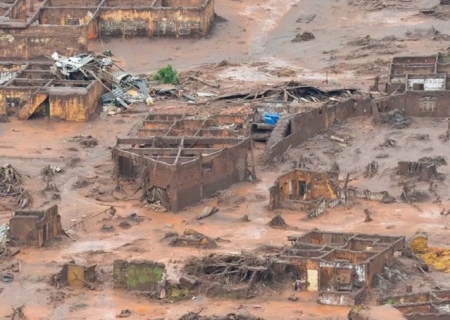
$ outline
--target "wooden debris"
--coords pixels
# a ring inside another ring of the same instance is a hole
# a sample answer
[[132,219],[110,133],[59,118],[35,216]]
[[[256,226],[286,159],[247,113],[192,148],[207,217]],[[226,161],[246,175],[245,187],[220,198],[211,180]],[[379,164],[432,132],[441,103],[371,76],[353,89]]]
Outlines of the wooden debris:
[[205,207],[202,212],[196,219],[199,220],[206,218],[213,215],[219,211],[219,209],[215,207]]
[[364,209],[365,217],[364,223],[365,222],[370,222],[374,220],[371,218],[371,214],[369,210],[370,209]]
[[333,135],[329,138],[333,141],[334,141],[342,143],[346,143],[346,140]]

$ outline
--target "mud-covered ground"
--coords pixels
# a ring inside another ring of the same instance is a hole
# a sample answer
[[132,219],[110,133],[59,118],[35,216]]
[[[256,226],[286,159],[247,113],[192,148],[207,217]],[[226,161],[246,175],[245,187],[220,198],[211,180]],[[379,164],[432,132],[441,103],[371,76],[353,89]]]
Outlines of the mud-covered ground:
[[[115,192],[112,177],[111,149],[117,136],[133,135],[137,126],[149,110],[174,110],[185,103],[167,100],[152,108],[139,106],[131,112],[102,120],[96,117],[87,123],[70,123],[39,119],[22,122],[15,120],[0,124],[0,164],[9,163],[22,174],[24,186],[32,195],[34,209],[54,203],[59,205],[63,227],[67,229],[84,215],[100,214],[76,231],[68,231],[73,239],[63,236],[46,248],[22,248],[19,254],[1,265],[2,272],[11,271],[15,260],[21,263],[12,283],[0,283],[0,318],[6,318],[15,307],[25,305],[24,311],[29,319],[114,319],[123,308],[133,310],[129,319],[176,319],[190,311],[201,311],[201,315],[220,314],[244,310],[266,319],[346,319],[348,308],[317,305],[315,294],[298,293],[299,301],[292,302],[287,299],[292,293],[291,288],[267,288],[261,296],[244,300],[224,300],[208,298],[202,295],[180,302],[150,300],[146,297],[112,289],[112,262],[116,259],[149,259],[167,263],[169,279],[178,279],[183,259],[213,251],[238,253],[242,250],[253,250],[262,245],[287,245],[287,235],[303,233],[313,228],[332,231],[359,232],[409,236],[419,229],[429,232],[431,246],[450,246],[449,218],[439,214],[443,208],[450,208],[448,178],[439,183],[430,200],[413,206],[403,203],[384,204],[359,200],[329,210],[318,219],[308,220],[305,213],[288,210],[278,210],[291,228],[283,230],[270,228],[267,224],[275,214],[268,210],[268,189],[279,175],[292,169],[293,163],[302,156],[309,159],[309,169],[327,169],[335,162],[339,165],[342,180],[348,172],[352,178],[350,185],[373,191],[386,191],[398,198],[401,192],[400,178],[394,174],[398,160],[416,161],[423,156],[445,156],[449,154],[450,144],[439,139],[447,127],[447,121],[414,119],[409,128],[395,129],[373,124],[371,119],[354,118],[290,150],[284,160],[269,167],[257,167],[258,182],[238,184],[223,192],[228,200],[218,203],[218,198],[208,199],[177,214],[156,212],[142,205],[130,187]],[[123,67],[137,74],[148,74],[169,63],[184,71],[195,68],[202,71],[205,79],[222,82],[221,90],[245,89],[257,84],[271,84],[290,79],[317,84],[327,79],[332,86],[354,86],[368,90],[374,75],[387,76],[389,58],[395,55],[424,55],[447,49],[450,43],[445,34],[450,26],[447,13],[442,7],[421,14],[420,10],[433,8],[439,1],[383,1],[388,5],[379,7],[379,1],[313,0],[289,1],[262,0],[236,1],[216,0],[216,13],[228,21],[217,23],[211,36],[205,39],[104,39],[92,44],[92,50],[110,49]],[[51,283],[52,275],[60,271],[61,265],[73,259],[82,265],[96,264],[103,281],[92,290],[84,289],[55,288]],[[170,247],[161,240],[167,232],[181,232],[189,227],[210,236],[228,240],[212,250]],[[426,279],[411,271],[407,278],[415,289],[432,287],[436,282],[442,287],[450,287],[449,278],[443,273],[431,272]],[[65,170],[54,177],[61,200],[51,200],[52,193],[41,193],[45,185],[40,176],[41,169],[47,165],[60,166]],[[118,226],[130,213],[136,213],[144,219],[127,230]],[[99,144],[87,149],[72,138],[81,135],[92,135]],[[199,222],[195,218],[206,206],[217,206],[220,212]],[[2,201],[0,223],[8,222],[14,203]],[[365,166],[374,159],[379,165],[378,175],[364,179]],[[305,42],[292,42],[296,33],[313,32],[315,39]],[[118,212],[112,220],[102,212],[113,204]],[[387,138],[396,140],[396,147],[379,147]],[[100,231],[104,224],[114,225],[115,231],[108,233]],[[332,134],[348,140],[345,144],[329,140]],[[373,222],[364,222],[366,207],[372,212]],[[450,166],[438,166],[438,171],[448,176]],[[210,66],[223,60],[229,62],[218,69]],[[265,144],[257,144],[256,156],[262,153]],[[427,191],[429,184],[417,183],[416,187]],[[442,201],[441,205],[431,203],[437,195]],[[250,222],[242,223],[243,215],[248,215]],[[86,182],[78,189],[76,181]],[[429,139],[416,138],[428,133]]]

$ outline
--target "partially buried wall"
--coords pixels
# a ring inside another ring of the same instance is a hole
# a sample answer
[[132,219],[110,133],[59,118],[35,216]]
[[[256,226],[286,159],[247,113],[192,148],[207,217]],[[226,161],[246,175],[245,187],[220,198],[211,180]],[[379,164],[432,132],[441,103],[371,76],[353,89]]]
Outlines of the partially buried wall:
[[41,247],[56,236],[62,232],[61,219],[60,215],[58,213],[58,207],[55,205],[45,210],[36,210],[16,211],[10,220],[10,228],[11,236],[15,241],[21,245],[28,245]]
[[126,260],[114,260],[113,271],[114,287],[122,289],[131,290],[150,292],[155,293],[158,298],[163,294],[165,294],[165,265],[162,263],[146,260],[124,261]]
[[307,112],[290,116],[284,117],[278,122],[267,143],[266,148],[261,160],[267,163],[271,161],[276,157],[282,154],[287,150],[300,144],[312,137],[322,130],[326,129],[332,126],[336,120],[344,120],[353,116],[368,116],[372,114],[370,99],[358,100],[352,98],[345,101],[334,104],[326,104],[320,107]]
[[[152,153],[143,149],[136,148],[131,151],[123,150],[119,147],[114,148],[113,153],[116,169],[120,175],[133,178],[140,176],[144,186],[144,193],[154,187],[164,190],[168,197],[168,206],[164,205],[169,210],[176,212],[186,207],[197,203],[204,198],[211,196],[220,190],[225,189],[236,183],[244,181],[247,176],[248,156],[250,145],[250,139],[229,139],[196,137],[184,139],[186,144],[195,144],[195,147],[184,149],[186,159],[178,157],[182,160],[173,165],[173,159],[177,154],[179,150],[169,148],[151,149],[157,152],[161,152],[159,157],[152,158],[149,156],[145,156],[145,152]],[[119,139],[118,144],[129,142],[139,144],[139,140]],[[163,139],[165,144],[171,139],[179,144],[182,138],[177,137]],[[166,159],[172,163],[164,162]]]
[[404,113],[404,115],[412,117],[432,117],[445,118],[449,116],[450,112],[450,107],[448,103],[450,96],[450,91],[408,91],[404,93],[391,96],[388,101],[389,108],[398,109]]

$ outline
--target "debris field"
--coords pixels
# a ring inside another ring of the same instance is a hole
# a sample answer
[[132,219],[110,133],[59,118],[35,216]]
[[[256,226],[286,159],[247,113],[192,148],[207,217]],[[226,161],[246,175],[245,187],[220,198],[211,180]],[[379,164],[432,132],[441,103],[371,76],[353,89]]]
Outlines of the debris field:
[[450,317],[450,120],[449,48],[450,2],[442,0],[352,0],[294,1],[156,0],[152,2],[121,0],[89,1],[82,0],[0,1],[0,175],[0,319],[39,319],[264,320],[291,319],[445,319]]

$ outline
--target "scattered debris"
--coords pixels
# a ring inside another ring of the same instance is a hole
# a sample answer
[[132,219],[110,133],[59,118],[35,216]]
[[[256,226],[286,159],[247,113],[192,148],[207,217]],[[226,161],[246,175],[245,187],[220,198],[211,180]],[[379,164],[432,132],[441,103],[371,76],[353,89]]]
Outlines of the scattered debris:
[[401,196],[403,201],[408,202],[424,202],[430,199],[430,196],[428,192],[415,189],[413,186],[409,186],[405,184],[403,187],[403,191]]
[[379,120],[374,119],[375,122],[379,121],[383,124],[388,124],[391,128],[396,129],[404,129],[410,126],[411,124],[411,120],[403,115],[401,111],[397,109],[392,110],[387,112],[379,113],[380,117],[378,118]]
[[379,154],[375,156],[375,158],[380,159],[388,158],[389,156],[389,154],[383,153],[384,154]]
[[343,144],[347,143],[346,140],[333,135],[331,135],[330,140],[342,143],[345,143]]
[[117,318],[125,318],[131,316],[132,313],[131,310],[127,309],[123,309],[125,310],[121,310],[120,314],[115,317]]
[[51,57],[55,62],[51,69],[52,73],[62,75],[65,79],[70,80],[97,80],[98,76],[95,74],[100,74],[102,70],[105,71],[111,66],[113,62],[110,58],[106,58],[96,57],[90,54],[82,54],[70,57],[66,57],[54,52]]
[[248,216],[249,215],[244,215],[240,220],[243,222],[250,222],[251,221]]
[[200,316],[199,313],[189,312],[178,319],[181,320],[264,320],[264,319],[250,315],[250,314],[239,314],[232,313],[222,316],[212,315],[214,316]]
[[430,138],[428,134],[415,134],[413,137],[414,139],[419,140],[430,140]]
[[75,189],[87,187],[89,184],[89,183],[84,177],[80,176],[78,176],[76,181],[72,183],[72,188]]
[[447,163],[446,159],[442,156],[436,156],[434,157],[424,157],[419,159],[418,161],[426,164],[439,166],[442,165],[447,165]]
[[69,142],[75,142],[79,143],[82,147],[87,148],[89,148],[94,147],[98,145],[98,140],[93,137],[90,135],[85,136],[83,135],[78,135],[80,136],[76,136],[69,140]]
[[303,14],[295,21],[298,23],[309,23],[313,21],[315,19],[316,15],[317,14]]
[[20,319],[24,320],[28,319],[25,315],[23,311],[23,310],[25,306],[23,305],[17,308],[13,308],[13,311],[10,317],[11,319],[12,320],[20,320]]
[[293,42],[301,42],[310,41],[314,39],[315,39],[315,37],[313,33],[309,32],[304,32],[302,33],[298,33],[295,37],[295,38],[290,41]]
[[101,228],[101,231],[106,232],[114,232],[115,230],[114,226],[107,224],[103,224]]
[[203,219],[212,215],[213,215],[219,211],[219,209],[215,207],[205,207],[202,212],[196,219],[199,220]]
[[365,217],[364,223],[365,222],[370,222],[374,220],[371,217],[371,211],[370,213],[369,209],[364,209]]
[[283,229],[287,227],[288,226],[285,221],[281,216],[282,215],[278,214],[269,222],[269,224],[272,228],[279,229]]
[[384,142],[378,146],[381,148],[386,147],[394,147],[398,144],[397,143],[394,139],[386,138]]
[[366,178],[371,178],[375,176],[377,174],[379,166],[378,163],[379,162],[373,161],[367,165],[366,168],[364,176]]
[[299,297],[298,299],[297,295],[294,294],[290,296],[289,295],[288,300],[291,301],[295,302],[299,300]]
[[244,196],[231,191],[223,191],[225,192],[220,192],[218,197],[217,204],[217,205],[226,206],[236,206],[240,205],[246,201],[246,197]]
[[130,223],[127,221],[123,221],[119,223],[119,227],[121,227],[123,229],[128,229],[132,227]]
[[215,240],[200,233],[192,229],[186,229],[182,236],[177,233],[171,232],[170,234],[166,234],[165,239],[170,239],[169,245],[171,246],[178,247],[191,246],[205,248],[214,248],[218,246]]
[[13,281],[14,277],[15,276],[11,273],[4,273],[2,276],[2,282],[7,283],[11,283]]

